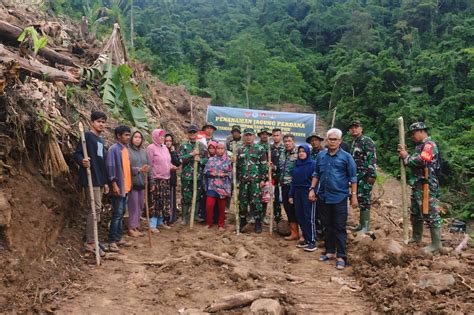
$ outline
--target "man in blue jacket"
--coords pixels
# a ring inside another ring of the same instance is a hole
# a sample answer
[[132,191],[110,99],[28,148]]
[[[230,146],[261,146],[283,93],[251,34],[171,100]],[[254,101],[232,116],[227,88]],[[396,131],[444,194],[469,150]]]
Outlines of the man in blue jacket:
[[[320,257],[321,262],[336,258],[336,269],[344,269],[346,264],[346,248],[347,234],[346,229],[348,212],[347,199],[350,193],[350,200],[353,208],[358,207],[357,192],[357,171],[355,162],[350,153],[348,153],[340,148],[342,141],[342,131],[333,127],[327,133],[328,150],[319,153],[316,160],[315,169],[308,197],[310,201],[314,202],[318,198],[322,201],[321,206],[322,215],[323,225],[325,228],[325,254]],[[349,192],[349,182],[351,186],[351,192]],[[314,189],[318,187],[317,191]]]

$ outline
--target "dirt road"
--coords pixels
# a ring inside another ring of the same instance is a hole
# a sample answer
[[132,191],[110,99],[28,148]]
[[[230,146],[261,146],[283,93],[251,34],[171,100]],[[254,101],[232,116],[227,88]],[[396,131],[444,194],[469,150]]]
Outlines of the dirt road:
[[[184,309],[202,309],[213,301],[224,296],[263,287],[278,287],[288,292],[289,302],[283,302],[283,306],[290,314],[345,313],[370,313],[370,307],[358,294],[336,282],[331,282],[331,277],[340,277],[350,280],[349,270],[339,271],[335,269],[334,263],[322,263],[317,260],[321,250],[309,254],[295,247],[295,242],[288,242],[277,236],[270,237],[267,231],[260,235],[254,233],[235,235],[232,225],[228,225],[225,232],[218,232],[217,229],[206,230],[199,224],[192,230],[179,224],[153,237],[154,248],[149,249],[146,237],[132,240],[134,245],[118,254],[110,254],[100,268],[92,266],[88,269],[91,274],[87,281],[68,293],[71,299],[64,301],[63,305],[57,312],[61,314],[177,314]],[[291,274],[305,279],[304,283],[292,283],[279,277],[272,277],[256,279],[238,276],[232,267],[196,255],[196,251],[204,251],[229,258],[237,262],[241,257],[239,264],[263,271],[277,271]],[[160,266],[148,266],[131,262],[141,262],[158,261],[173,257],[185,257],[192,254],[190,258]],[[243,314],[249,312],[249,307],[228,311],[231,314]]]

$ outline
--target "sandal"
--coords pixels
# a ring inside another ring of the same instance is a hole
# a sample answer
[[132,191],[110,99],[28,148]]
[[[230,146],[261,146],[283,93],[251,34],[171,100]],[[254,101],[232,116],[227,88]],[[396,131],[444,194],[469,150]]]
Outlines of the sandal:
[[345,268],[346,264],[344,260],[337,260],[336,263],[336,269],[341,270],[343,270]]
[[[87,244],[84,246],[84,250],[87,252],[89,252],[95,254],[95,246],[92,244]],[[104,257],[106,255],[104,251],[99,246],[99,253],[100,257]]]
[[109,251],[112,252],[119,252],[120,250],[116,243],[110,243],[109,246]]
[[125,247],[129,247],[132,245],[124,240],[121,240],[116,243],[118,246]]
[[321,255],[319,259],[319,261],[326,262],[329,260],[333,259],[336,257],[334,256],[328,256],[328,254],[323,254],[325,255]]

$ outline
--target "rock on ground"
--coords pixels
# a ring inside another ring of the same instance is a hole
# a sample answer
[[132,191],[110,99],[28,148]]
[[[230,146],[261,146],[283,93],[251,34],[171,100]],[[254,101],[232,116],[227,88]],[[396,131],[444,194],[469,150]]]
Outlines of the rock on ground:
[[252,303],[250,308],[251,314],[268,315],[279,315],[283,314],[283,310],[280,304],[277,300],[271,299],[260,299],[256,300]]
[[455,281],[454,277],[450,274],[429,273],[421,276],[418,285],[420,288],[424,289],[428,288],[430,291],[434,291],[436,293],[441,293],[449,289],[449,287],[453,285]]

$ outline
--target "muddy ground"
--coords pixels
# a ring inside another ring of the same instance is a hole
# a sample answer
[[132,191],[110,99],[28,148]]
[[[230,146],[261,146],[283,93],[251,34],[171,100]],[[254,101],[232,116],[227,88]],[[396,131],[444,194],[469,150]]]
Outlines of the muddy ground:
[[[470,248],[456,256],[452,250],[462,237],[444,232],[444,250],[439,254],[423,256],[419,247],[407,247],[401,241],[400,217],[397,200],[398,181],[391,178],[384,183],[385,193],[376,204],[374,211],[373,233],[365,236],[350,235],[349,250],[351,267],[343,271],[336,270],[333,263],[321,263],[317,259],[323,250],[308,253],[296,248],[294,242],[286,242],[277,234],[269,236],[268,225],[260,236],[252,232],[235,235],[232,215],[228,213],[226,231],[208,230],[198,223],[192,230],[176,222],[171,229],[152,236],[153,248],[149,248],[147,237],[128,239],[133,245],[117,254],[108,253],[101,267],[94,266],[94,257],[81,252],[80,240],[79,226],[68,228],[57,238],[57,243],[50,245],[48,253],[32,263],[34,278],[30,279],[30,269],[24,267],[14,271],[15,275],[3,279],[10,284],[10,294],[17,292],[16,296],[2,296],[2,311],[9,312],[32,310],[41,313],[78,314],[141,314],[198,314],[214,301],[240,292],[263,288],[278,288],[286,293],[278,299],[286,314],[349,313],[364,314],[374,312],[399,313],[473,313],[472,299],[474,249]],[[443,283],[422,288],[421,279],[431,273],[450,277]],[[201,256],[200,250],[237,262],[241,269]],[[245,314],[250,312],[249,305],[220,313]],[[280,275],[267,274],[274,271],[296,277],[288,280]],[[260,272],[259,276],[242,272],[246,268]],[[355,213],[352,209],[350,222],[355,222]],[[102,222],[102,234],[107,224]]]

